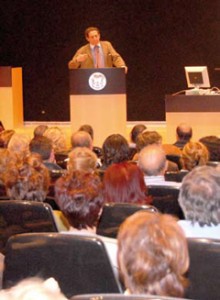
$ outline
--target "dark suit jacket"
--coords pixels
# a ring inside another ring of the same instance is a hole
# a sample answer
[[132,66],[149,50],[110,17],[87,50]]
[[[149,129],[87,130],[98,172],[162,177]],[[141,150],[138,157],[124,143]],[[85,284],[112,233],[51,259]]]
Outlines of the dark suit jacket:
[[[86,44],[88,45],[83,46],[78,50],[77,51],[71,60],[68,64],[69,69],[86,68],[94,68],[93,56],[91,51],[90,44]],[[120,54],[116,52],[116,51],[113,47],[110,42],[106,41],[100,41],[100,45],[101,45],[104,57],[105,65],[106,68],[117,67],[121,67],[126,66],[126,65]],[[85,61],[80,63],[76,61],[76,59],[79,54],[86,54],[89,56],[88,57]]]

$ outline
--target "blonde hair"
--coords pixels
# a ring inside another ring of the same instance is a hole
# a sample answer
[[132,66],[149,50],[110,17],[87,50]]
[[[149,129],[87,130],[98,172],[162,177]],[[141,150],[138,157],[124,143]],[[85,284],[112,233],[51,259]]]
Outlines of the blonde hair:
[[189,257],[186,239],[182,230],[178,225],[176,219],[169,215],[142,211],[134,214],[126,219],[119,229],[118,240],[118,260],[119,266],[126,288],[133,294],[149,294],[165,296],[174,296],[181,297],[184,293],[184,287],[188,284],[183,275],[187,271],[189,264]]
[[23,158],[29,155],[30,151],[29,150],[29,144],[31,139],[30,138],[28,135],[15,133],[16,134],[13,134],[8,144],[8,149],[14,153],[18,156]]
[[40,300],[38,299],[45,300],[67,300],[67,299],[62,293],[57,282],[54,278],[50,278],[46,280],[45,281],[39,278],[28,278],[30,279],[25,279],[21,281],[16,285],[8,289],[2,290],[0,292],[0,299],[3,300]]
[[199,166],[206,165],[209,159],[209,152],[207,148],[203,143],[199,142],[188,142],[184,147],[182,151],[182,163],[185,169],[191,171],[194,167]]
[[87,172],[92,172],[96,169],[97,163],[97,157],[95,153],[93,151],[86,147],[76,147],[78,148],[74,148],[69,154],[69,160],[67,166],[69,172],[72,172],[77,170]]
[[55,152],[57,152],[61,151],[66,150],[66,138],[64,132],[58,127],[51,127],[47,129],[46,129],[43,135],[51,140],[53,144],[53,148]]

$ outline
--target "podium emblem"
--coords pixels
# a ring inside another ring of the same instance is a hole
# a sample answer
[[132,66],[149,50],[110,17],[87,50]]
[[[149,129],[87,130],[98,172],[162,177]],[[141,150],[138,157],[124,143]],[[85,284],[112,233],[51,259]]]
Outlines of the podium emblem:
[[104,74],[100,72],[95,72],[94,74],[93,72],[89,78],[88,83],[89,81],[89,86],[94,90],[99,91],[105,88],[106,84],[107,84],[107,80]]

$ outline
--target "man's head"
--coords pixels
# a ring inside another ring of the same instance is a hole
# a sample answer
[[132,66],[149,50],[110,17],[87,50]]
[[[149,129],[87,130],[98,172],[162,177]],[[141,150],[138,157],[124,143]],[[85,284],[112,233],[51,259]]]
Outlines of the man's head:
[[176,131],[177,139],[180,140],[185,141],[189,141],[192,137],[192,129],[190,125],[189,127],[189,125],[185,123],[182,123],[177,126]]
[[67,165],[67,168],[70,173],[71,173],[77,170],[85,172],[93,173],[95,170],[97,166],[97,159],[98,159],[96,155],[93,151],[86,147],[76,147],[70,152],[68,156],[69,158]]
[[74,133],[73,133],[71,137],[71,144],[73,149],[77,147],[86,147],[92,150],[93,146],[93,142],[91,137],[89,133],[85,131],[78,131]]
[[137,139],[138,135],[147,129],[147,127],[143,124],[138,124],[134,126],[131,131],[130,136],[132,142],[136,144]]
[[200,167],[196,167],[185,176],[182,182],[182,186],[181,186],[178,200],[181,207],[183,211],[185,218],[193,223],[198,222],[201,226],[206,225],[210,226],[212,225],[216,225],[220,223],[220,171],[216,168],[208,166],[202,166]]
[[166,156],[164,151],[161,146],[156,144],[153,144],[143,148],[139,154],[138,159],[138,165],[143,172],[145,176],[153,176],[164,175],[165,171],[166,171],[167,165]]
[[162,141],[162,138],[160,134],[156,131],[145,131],[143,132],[137,136],[136,145],[138,153],[139,152],[145,147],[149,145],[156,144],[161,145]]
[[92,45],[97,45],[100,41],[100,32],[98,28],[96,27],[88,27],[85,31],[85,37],[88,42]]
[[31,141],[29,145],[30,152],[35,153],[37,153],[41,155],[43,161],[50,161],[54,160],[54,154],[52,142],[50,139],[44,136],[35,136]]
[[186,282],[184,275],[188,268],[189,264],[189,260],[188,249],[186,239],[182,230],[177,223],[176,219],[170,215],[155,213],[144,211],[139,211],[126,219],[120,227],[118,237],[118,257],[119,267],[126,287],[131,294],[145,294],[173,296],[180,297],[183,295]]

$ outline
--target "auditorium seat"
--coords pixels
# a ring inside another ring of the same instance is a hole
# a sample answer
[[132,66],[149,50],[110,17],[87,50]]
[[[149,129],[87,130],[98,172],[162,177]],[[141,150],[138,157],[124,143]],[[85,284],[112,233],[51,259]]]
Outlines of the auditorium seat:
[[4,254],[5,250],[5,246],[7,241],[12,235],[29,232],[58,232],[57,227],[54,220],[52,209],[49,204],[39,202],[29,201],[7,200],[2,200],[0,203],[0,251]]
[[94,236],[76,235],[56,233],[31,233],[29,234],[22,234],[11,237],[8,241],[5,254],[5,267],[3,275],[3,288],[8,288],[25,278],[35,276],[39,276],[45,279],[53,276],[59,283],[61,290],[68,298],[76,294],[95,293],[121,293],[122,291],[120,284],[116,278],[105,247],[102,241]]
[[208,300],[215,300],[219,299],[220,291],[220,239],[189,238],[187,239],[188,243],[190,260],[190,265],[188,275],[189,282],[190,284],[186,296],[191,299]]
[[150,205],[146,205],[126,203],[106,203],[103,208],[103,209],[97,228],[97,234],[100,235],[115,238],[117,237],[118,230],[120,225],[127,217],[140,210],[145,210],[155,212],[157,212],[157,210],[154,206]]
[[144,299],[149,300],[188,300],[190,299],[171,297],[166,296],[150,295],[145,295],[137,294],[139,295],[132,294],[134,295],[118,294],[89,294],[87,295],[79,295],[71,297],[71,299],[69,300],[146,300]]

